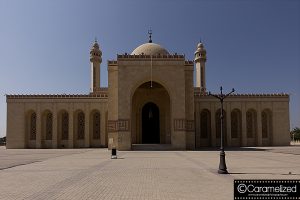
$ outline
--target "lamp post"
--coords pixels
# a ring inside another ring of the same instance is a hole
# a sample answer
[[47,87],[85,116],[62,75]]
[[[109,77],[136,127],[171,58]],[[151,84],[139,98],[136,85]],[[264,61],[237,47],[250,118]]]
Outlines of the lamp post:
[[223,90],[221,85],[220,90],[220,94],[211,94],[211,92],[209,92],[209,95],[214,97],[220,100],[221,106],[220,125],[221,136],[220,155],[220,159],[218,173],[221,174],[226,174],[228,173],[226,165],[225,156],[224,146],[223,144],[224,140],[223,135],[223,117],[224,119],[223,112],[223,103],[224,99],[234,92],[235,91],[233,87],[232,91],[227,94],[223,94]]

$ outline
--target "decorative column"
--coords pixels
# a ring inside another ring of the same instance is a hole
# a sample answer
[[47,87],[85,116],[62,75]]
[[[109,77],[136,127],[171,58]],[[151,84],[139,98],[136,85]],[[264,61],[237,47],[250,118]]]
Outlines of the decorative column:
[[42,123],[41,116],[40,106],[38,103],[37,107],[36,118],[36,148],[39,149],[41,148],[42,132],[42,126],[41,128]]
[[89,104],[85,106],[85,131],[84,144],[85,148],[89,148],[90,146],[90,122],[89,124],[90,116],[90,111]]
[[246,103],[244,102],[242,102],[242,145],[240,146],[247,146],[247,128],[246,123],[247,125],[246,118]]
[[56,104],[54,104],[53,107],[53,119],[52,124],[53,122],[52,127],[52,148],[57,148],[57,113]]
[[68,135],[69,133],[68,138],[68,148],[73,148],[74,146],[74,124],[73,126],[74,122],[73,124],[74,119],[73,104],[71,104],[69,110],[68,109],[69,119],[69,128]]
[[262,127],[261,112],[261,104],[259,101],[257,104],[257,136],[256,140],[257,142],[257,146],[262,146]]

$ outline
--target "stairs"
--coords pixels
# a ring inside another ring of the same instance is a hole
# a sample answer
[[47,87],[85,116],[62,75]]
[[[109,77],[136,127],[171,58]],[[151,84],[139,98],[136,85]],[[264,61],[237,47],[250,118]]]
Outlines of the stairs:
[[132,144],[132,150],[135,151],[165,151],[172,150],[172,145],[170,144]]

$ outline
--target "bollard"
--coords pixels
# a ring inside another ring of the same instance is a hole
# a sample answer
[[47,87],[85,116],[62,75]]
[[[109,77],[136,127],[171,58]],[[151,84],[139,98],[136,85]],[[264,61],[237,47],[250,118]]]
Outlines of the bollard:
[[115,147],[113,147],[111,153],[111,159],[117,159],[117,151]]

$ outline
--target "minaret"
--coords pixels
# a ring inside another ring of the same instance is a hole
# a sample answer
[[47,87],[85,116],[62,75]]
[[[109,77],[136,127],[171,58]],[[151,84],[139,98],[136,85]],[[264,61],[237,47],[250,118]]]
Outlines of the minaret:
[[204,47],[203,42],[202,44],[200,40],[200,42],[197,46],[197,50],[195,52],[195,58],[194,60],[196,64],[196,86],[198,89],[199,87],[201,92],[205,92],[206,90],[206,86],[205,71],[206,55],[206,51]]
[[90,51],[91,72],[91,91],[92,93],[100,89],[100,65],[102,61],[102,53],[97,42],[97,40],[96,39]]

